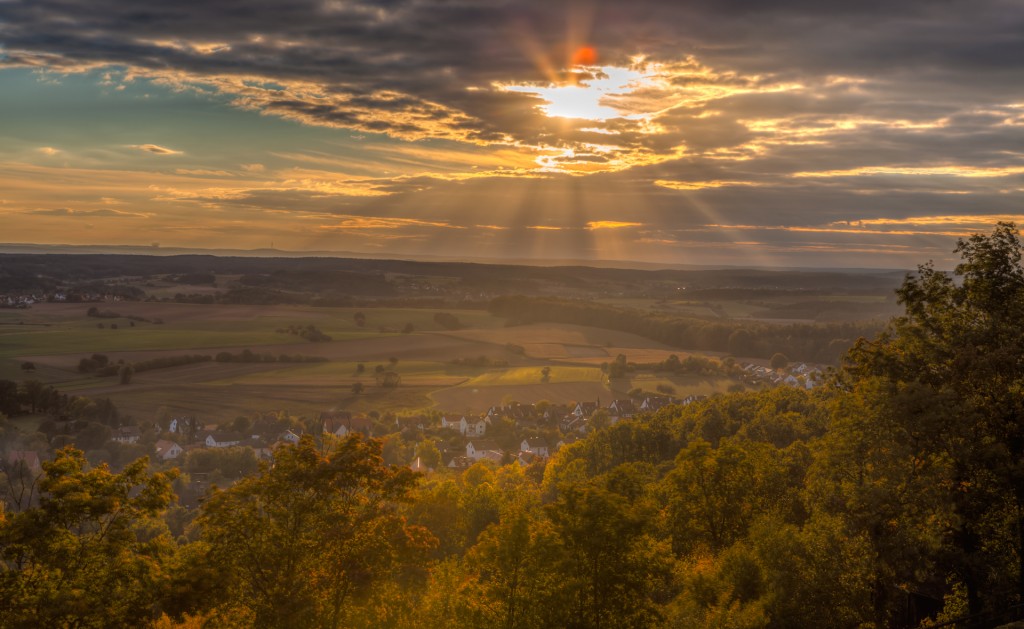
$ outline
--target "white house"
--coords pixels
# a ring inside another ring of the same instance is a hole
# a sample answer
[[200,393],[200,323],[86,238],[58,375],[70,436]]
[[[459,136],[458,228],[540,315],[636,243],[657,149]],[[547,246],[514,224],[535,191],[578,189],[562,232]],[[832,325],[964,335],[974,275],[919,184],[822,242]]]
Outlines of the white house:
[[468,419],[464,416],[456,421],[443,416],[441,422],[442,428],[446,428],[457,431],[462,435],[468,437],[477,437],[485,435],[489,418],[484,417],[473,419]]
[[478,439],[467,442],[466,449],[466,456],[472,460],[477,461],[483,458],[494,458],[487,455],[492,452],[497,453],[498,460],[501,461],[502,453],[495,442],[483,439]]
[[572,414],[578,417],[589,418],[600,406],[600,400],[596,402],[578,402],[572,412]]
[[608,412],[613,424],[614,423],[621,419],[627,419],[633,417],[635,410],[632,400],[626,399],[624,400],[614,400],[608,407]]
[[241,436],[233,433],[217,432],[212,432],[207,434],[205,441],[205,446],[213,448],[222,448],[236,446],[240,445],[242,440]]
[[137,443],[141,437],[141,430],[136,426],[123,426],[118,428],[112,437],[112,440],[120,443],[131,444]]
[[372,436],[372,431],[373,423],[371,418],[363,416],[358,416],[354,417],[347,413],[332,417],[326,418],[323,425],[323,432],[329,434],[339,437],[345,437],[354,432],[359,432],[367,436]]
[[279,436],[280,440],[284,441],[289,443],[296,444],[301,440],[301,436],[295,432],[291,430],[287,430]]
[[158,440],[155,445],[155,449],[157,458],[164,461],[178,458],[182,454],[183,450],[177,443],[167,440]]
[[529,452],[540,457],[549,457],[549,448],[546,439],[538,437],[524,439],[520,445],[520,450],[523,452]]

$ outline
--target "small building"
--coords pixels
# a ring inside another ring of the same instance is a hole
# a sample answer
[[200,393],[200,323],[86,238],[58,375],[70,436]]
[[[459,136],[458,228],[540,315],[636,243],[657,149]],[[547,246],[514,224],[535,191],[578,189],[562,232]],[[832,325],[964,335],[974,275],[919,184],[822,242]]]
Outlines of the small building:
[[279,436],[279,440],[289,443],[293,444],[297,444],[301,439],[301,435],[289,429],[287,430]]
[[179,444],[168,440],[158,440],[155,445],[155,452],[158,459],[163,461],[172,460],[178,458],[184,451]]
[[466,446],[466,456],[472,460],[477,461],[483,458],[489,458],[486,453],[493,452],[497,452],[499,462],[503,455],[502,451],[498,447],[496,443],[491,440],[483,439],[475,439],[468,442]]
[[581,402],[577,403],[571,412],[571,414],[577,417],[588,418],[592,416],[600,407],[600,399],[596,402]]
[[320,417],[323,418],[323,432],[338,437],[345,437],[354,432],[358,432],[368,437],[372,436],[373,423],[371,418],[364,416],[353,416],[349,413],[333,413],[329,416],[325,418],[323,412]]
[[216,448],[223,448],[241,445],[243,438],[241,434],[217,431],[216,432],[208,432],[204,442],[207,447]]
[[141,438],[141,430],[136,426],[122,426],[115,431],[111,439],[113,441],[124,444],[133,444],[138,443]]
[[520,450],[523,452],[528,452],[540,457],[546,457],[550,456],[549,451],[548,441],[542,437],[532,437],[530,438],[524,439],[520,445]]

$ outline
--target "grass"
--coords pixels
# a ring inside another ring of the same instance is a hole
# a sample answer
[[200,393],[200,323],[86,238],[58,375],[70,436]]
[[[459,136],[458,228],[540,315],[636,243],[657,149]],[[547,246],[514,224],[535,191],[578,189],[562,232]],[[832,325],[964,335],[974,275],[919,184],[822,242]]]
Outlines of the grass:
[[725,393],[736,384],[747,387],[738,381],[728,377],[715,376],[711,377],[690,375],[672,376],[661,376],[654,374],[643,374],[630,379],[630,388],[640,388],[647,393],[663,395],[656,390],[659,385],[672,386],[675,390],[674,396],[681,397],[692,395],[700,395],[709,396],[718,393]]
[[[541,371],[542,367],[523,367],[489,371],[472,379],[463,386],[475,387],[500,386],[532,384],[544,383]],[[551,366],[547,383],[582,382],[602,382],[603,374],[599,368],[591,367]]]
[[[432,407],[478,411],[509,398],[527,402],[543,399],[561,402],[611,397],[598,363],[607,350],[664,354],[655,342],[632,335],[576,326],[547,324],[504,328],[503,321],[483,311],[446,310],[460,319],[465,329],[456,333],[432,334],[442,329],[432,320],[438,309],[384,308],[316,308],[305,306],[257,306],[124,302],[95,306],[126,315],[165,320],[164,325],[138,321],[133,328],[127,319],[96,319],[84,315],[91,304],[41,304],[27,310],[0,311],[0,378],[18,381],[37,379],[70,394],[111,399],[124,414],[140,419],[151,419],[162,405],[175,414],[195,414],[206,423],[218,423],[258,411],[283,410],[303,416],[336,407],[365,413],[372,410],[413,412]],[[274,353],[319,354],[332,359],[323,363],[203,363],[137,373],[130,385],[120,386],[116,377],[99,378],[74,371],[79,359],[96,352],[131,361],[146,359],[148,350],[175,355],[251,349],[256,352],[268,345],[283,346]],[[548,382],[542,382],[543,363],[525,367],[535,359],[507,354],[504,344],[557,344],[568,361],[573,356],[584,364],[551,364]],[[380,364],[391,370],[390,356],[398,356],[402,385],[394,390],[376,386],[374,368]],[[311,343],[277,329],[311,324],[335,339],[329,343]],[[681,395],[725,390],[731,382],[688,382],[669,380]],[[451,364],[451,359],[481,356],[514,362],[508,368],[487,368]],[[407,322],[414,326],[416,334],[379,333],[379,326],[400,330]],[[36,372],[23,372],[19,366],[27,356],[36,356]],[[366,314],[366,327],[356,326],[353,315],[357,310]],[[366,392],[353,396],[350,385],[363,382]],[[658,382],[653,380],[641,386],[653,392]],[[356,366],[362,362],[366,371],[357,375]]]

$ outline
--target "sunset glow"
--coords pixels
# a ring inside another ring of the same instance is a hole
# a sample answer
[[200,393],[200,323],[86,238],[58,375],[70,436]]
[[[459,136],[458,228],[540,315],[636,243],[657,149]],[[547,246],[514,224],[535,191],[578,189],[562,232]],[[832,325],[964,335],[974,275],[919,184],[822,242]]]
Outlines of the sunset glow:
[[[1024,197],[1024,139],[1019,82],[1008,81],[966,41],[942,46],[944,58],[923,60],[909,42],[940,31],[953,19],[918,7],[901,17],[870,14],[878,27],[853,33],[827,15],[767,9],[755,19],[707,7],[638,6],[630,10],[584,3],[568,11],[538,3],[513,12],[509,7],[411,6],[402,11],[382,10],[371,2],[279,5],[243,24],[216,8],[168,8],[166,17],[125,30],[134,17],[126,4],[111,1],[102,12],[75,1],[32,8],[20,0],[0,4],[0,107],[6,123],[0,137],[0,210],[11,241],[211,247],[229,235],[235,248],[275,247],[428,254],[443,244],[437,223],[485,238],[464,238],[466,255],[607,256],[611,246],[571,238],[597,224],[627,225],[598,231],[618,239],[614,255],[632,259],[733,262],[731,255],[781,264],[813,263],[847,251],[848,240],[826,242],[814,255],[784,253],[795,227],[829,230],[829,224],[873,218],[924,224],[921,216],[960,216],[965,226],[981,215],[1021,216]],[[950,258],[950,237],[908,240],[861,230],[858,237],[874,246],[901,242],[908,254],[865,262],[892,265],[921,257]],[[756,256],[722,225],[763,225],[776,243],[769,257]],[[1020,11],[998,3],[1000,7],[971,14],[972,33],[1001,33]],[[347,228],[358,223],[316,219],[324,214],[384,221],[374,230]],[[536,214],[558,228],[539,244]],[[873,61],[887,44],[886,63]]]

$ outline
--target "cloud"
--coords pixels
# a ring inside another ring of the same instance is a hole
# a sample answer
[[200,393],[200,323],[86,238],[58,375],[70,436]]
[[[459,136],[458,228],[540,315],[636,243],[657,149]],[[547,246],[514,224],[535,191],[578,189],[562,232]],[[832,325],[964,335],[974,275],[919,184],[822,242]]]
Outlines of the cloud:
[[144,144],[140,145],[131,145],[130,148],[132,148],[159,155],[181,155],[183,152],[153,144]]
[[37,149],[37,151],[47,156],[54,156],[60,153],[61,151],[53,147],[45,146]]
[[77,210],[69,208],[55,208],[53,209],[44,209],[28,210],[24,212],[26,214],[40,216],[69,217],[115,217],[148,218],[152,214],[133,212],[128,212],[109,209],[85,210]]
[[[1019,80],[1024,56],[1024,5],[1003,0],[815,1],[716,0],[553,3],[542,0],[430,2],[304,0],[200,3],[188,1],[141,8],[119,0],[12,1],[0,3],[0,65],[67,74],[93,72],[104,85],[157,85],[325,130],[321,146],[186,165],[175,175],[137,172],[117,182],[110,167],[46,173],[70,178],[67,191],[51,192],[41,170],[21,182],[12,170],[2,187],[16,190],[23,207],[86,207],[82,200],[110,194],[193,219],[197,208],[247,216],[273,212],[412,219],[404,229],[422,229],[438,238],[460,232],[431,225],[491,225],[515,256],[540,227],[580,240],[561,243],[589,253],[590,239],[615,236],[611,223],[636,228],[652,246],[726,244],[735,233],[781,253],[785,237],[802,251],[825,251],[841,238],[896,238],[868,231],[929,232],[927,217],[953,217],[941,233],[959,233],[992,216],[1022,217],[1024,195],[1024,84]],[[583,94],[596,119],[546,115],[564,94]],[[584,44],[595,47],[599,66],[569,68],[571,57]],[[366,231],[369,223],[342,218],[317,232]],[[181,151],[148,143],[131,147],[158,155],[186,155]],[[886,248],[876,239],[850,250]]]
[[586,229],[590,230],[609,229],[617,229],[642,226],[642,223],[604,220],[606,221],[591,221],[586,224]]

